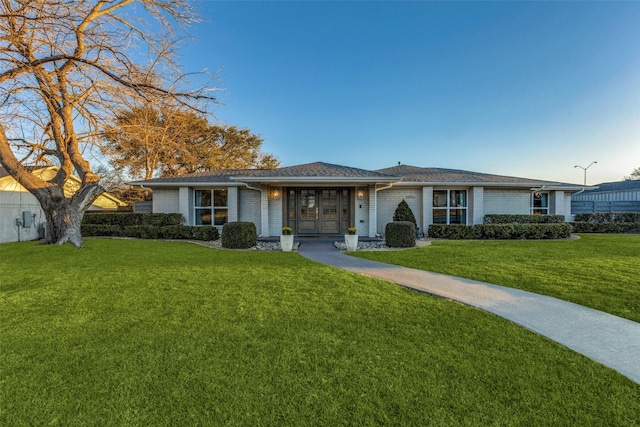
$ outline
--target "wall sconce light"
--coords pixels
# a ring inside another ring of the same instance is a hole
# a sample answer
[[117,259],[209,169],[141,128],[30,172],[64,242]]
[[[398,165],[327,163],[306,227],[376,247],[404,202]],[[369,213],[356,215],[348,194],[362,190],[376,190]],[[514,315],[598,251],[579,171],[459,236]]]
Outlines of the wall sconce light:
[[363,188],[358,188],[357,191],[357,197],[360,201],[361,200],[364,198],[364,192]]
[[281,193],[280,188],[276,187],[272,188],[272,199],[279,200],[281,196]]

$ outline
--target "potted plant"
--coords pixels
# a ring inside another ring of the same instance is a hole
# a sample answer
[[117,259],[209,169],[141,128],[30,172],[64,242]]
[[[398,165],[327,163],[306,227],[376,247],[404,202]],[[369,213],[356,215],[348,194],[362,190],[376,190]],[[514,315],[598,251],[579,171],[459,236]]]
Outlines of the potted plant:
[[292,228],[288,227],[282,227],[282,235],[280,236],[280,240],[281,250],[285,252],[290,252],[293,248],[294,237]]
[[357,228],[355,227],[349,227],[347,230],[347,235],[346,233],[345,238],[346,250],[349,251],[357,251],[358,241]]

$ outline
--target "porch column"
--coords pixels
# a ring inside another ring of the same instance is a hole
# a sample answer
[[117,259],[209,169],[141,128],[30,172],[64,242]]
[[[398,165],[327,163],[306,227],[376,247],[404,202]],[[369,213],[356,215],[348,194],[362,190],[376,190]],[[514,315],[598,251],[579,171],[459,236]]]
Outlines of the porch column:
[[565,216],[565,220],[568,221],[569,219],[567,213],[565,210],[565,193],[562,191],[555,191],[552,193],[554,198],[553,203],[554,211],[549,214],[556,215],[561,215]]
[[186,225],[193,225],[193,219],[191,216],[192,209],[191,208],[190,197],[191,189],[188,187],[179,187],[179,195],[178,199],[179,209],[179,213],[183,215]]
[[268,192],[268,188],[261,187],[261,237],[270,237],[269,222],[269,205]]
[[375,237],[377,232],[377,193],[374,185],[369,187],[369,204],[368,208],[369,216],[369,237]]
[[238,187],[228,187],[228,198],[227,202],[228,210],[228,222],[238,222]]
[[472,221],[470,225],[483,224],[484,220],[484,200],[483,198],[484,194],[483,187],[473,187],[472,190],[471,206],[472,212]]
[[421,224],[422,233],[426,236],[428,233],[428,227],[432,224],[433,220],[433,209],[432,211],[433,203],[433,187],[422,187],[422,226]]

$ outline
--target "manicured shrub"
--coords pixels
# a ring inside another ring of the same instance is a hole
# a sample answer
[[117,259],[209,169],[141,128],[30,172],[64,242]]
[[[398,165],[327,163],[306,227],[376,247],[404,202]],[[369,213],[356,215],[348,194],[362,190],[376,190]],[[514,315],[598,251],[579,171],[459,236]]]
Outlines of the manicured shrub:
[[247,249],[257,245],[257,234],[255,224],[251,222],[229,222],[224,224],[221,237],[221,243],[224,248],[237,249]]
[[84,222],[81,226],[81,232],[83,236],[120,236],[121,232],[121,227],[117,225],[99,224],[84,224]]
[[165,213],[96,213],[86,214],[83,218],[83,224],[119,225],[122,229],[127,226],[140,225],[162,226],[179,225],[183,224],[184,220],[182,214],[176,213],[167,214]]
[[182,214],[92,214],[85,215],[82,226],[82,232],[84,236],[111,236],[130,237],[146,239],[183,239],[208,241],[217,240],[220,236],[218,229],[213,226],[190,226],[182,225],[183,219]]
[[561,223],[565,222],[565,217],[562,215],[535,215],[513,214],[490,214],[484,216],[484,224],[510,224],[514,223],[521,224],[554,223]]
[[211,226],[192,226],[191,229],[192,239],[197,240],[208,241],[219,240],[220,236],[218,228]]
[[636,222],[610,222],[602,223],[596,222],[578,221],[576,222],[572,222],[573,228],[575,233],[640,233],[640,221]]
[[415,246],[416,227],[414,223],[410,221],[394,221],[386,224],[385,231],[385,244],[390,247],[411,247]]
[[594,224],[615,223],[640,223],[640,212],[614,212],[610,213],[591,213],[577,214],[575,217],[575,222],[585,222]]
[[393,220],[395,222],[408,221],[413,223],[417,229],[417,222],[415,217],[410,207],[407,202],[403,199],[398,205],[394,213]]
[[557,239],[568,238],[572,232],[572,228],[571,224],[567,223],[558,224],[554,223],[542,224],[525,224],[512,223],[508,224],[480,224],[472,226],[459,225],[455,224],[450,225],[438,224],[433,224],[429,226],[428,233],[429,237],[433,238],[450,239],[503,239],[507,240],[518,239]]

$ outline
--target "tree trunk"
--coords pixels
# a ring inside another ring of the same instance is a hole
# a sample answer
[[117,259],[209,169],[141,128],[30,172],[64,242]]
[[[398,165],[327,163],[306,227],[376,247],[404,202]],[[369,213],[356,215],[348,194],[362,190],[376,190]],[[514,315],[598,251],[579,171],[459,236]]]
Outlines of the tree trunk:
[[81,224],[86,210],[90,207],[92,202],[104,190],[96,183],[92,184],[86,184],[70,198],[66,198],[59,192],[57,188],[52,191],[39,191],[37,190],[32,192],[39,201],[45,215],[46,223],[44,244],[54,244],[61,245],[68,242],[71,243],[78,248],[82,248],[82,243]]
[[78,248],[82,248],[82,242],[81,225],[85,212],[73,207],[68,203],[60,203],[61,206],[43,208],[46,220],[45,235],[44,243],[61,245],[67,242],[71,243]]

